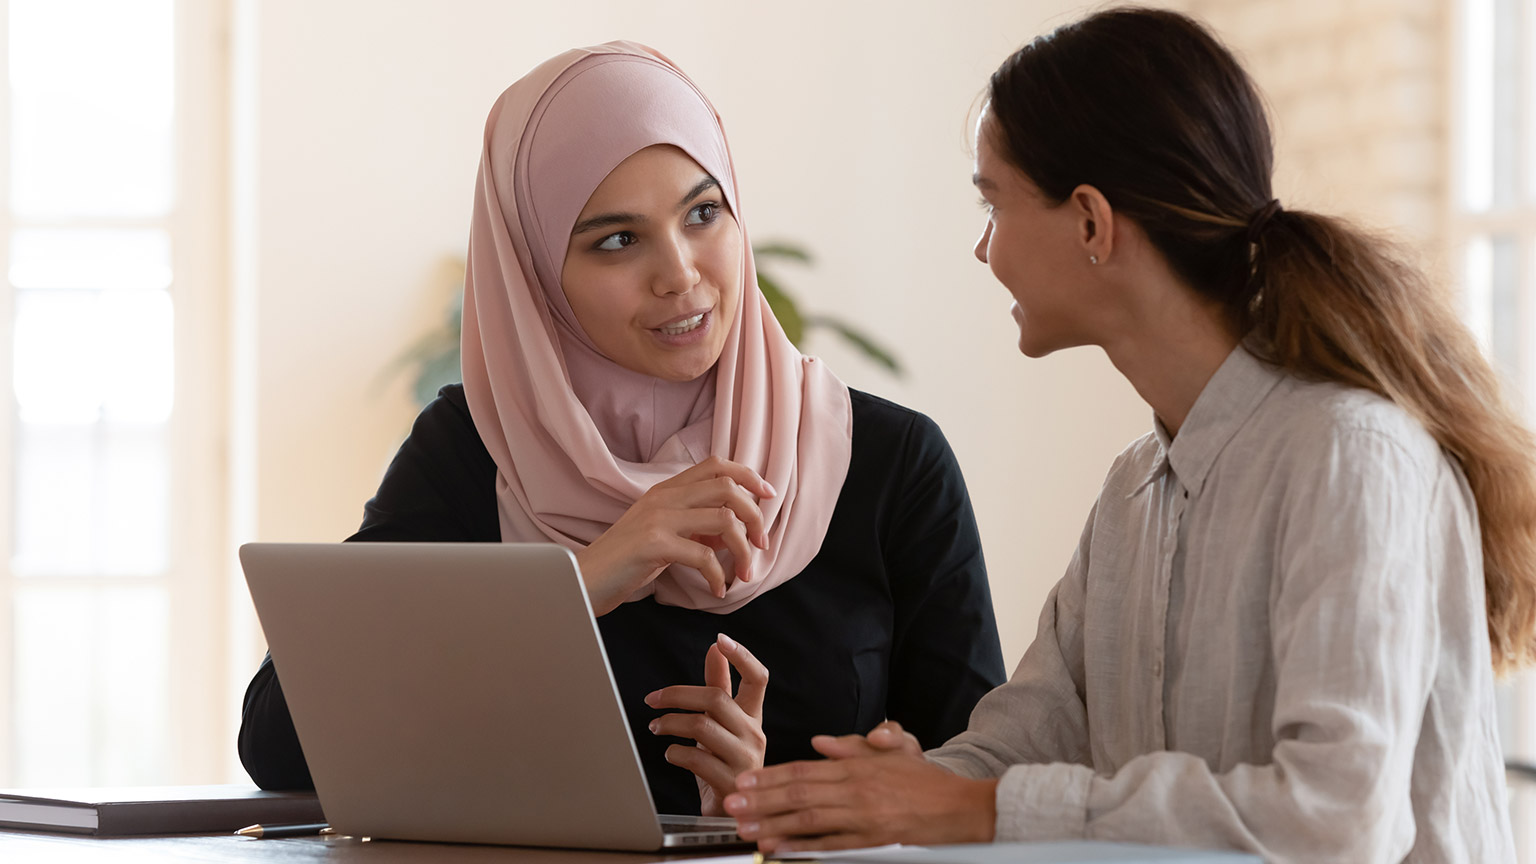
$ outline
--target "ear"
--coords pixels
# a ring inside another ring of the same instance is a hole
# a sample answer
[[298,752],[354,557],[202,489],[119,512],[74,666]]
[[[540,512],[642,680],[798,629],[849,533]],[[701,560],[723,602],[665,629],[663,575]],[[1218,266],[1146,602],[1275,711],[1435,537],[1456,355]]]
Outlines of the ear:
[[1084,184],[1076,187],[1067,201],[1078,221],[1078,237],[1085,259],[1091,257],[1099,262],[1106,262],[1114,251],[1116,235],[1115,213],[1105,197],[1096,187]]

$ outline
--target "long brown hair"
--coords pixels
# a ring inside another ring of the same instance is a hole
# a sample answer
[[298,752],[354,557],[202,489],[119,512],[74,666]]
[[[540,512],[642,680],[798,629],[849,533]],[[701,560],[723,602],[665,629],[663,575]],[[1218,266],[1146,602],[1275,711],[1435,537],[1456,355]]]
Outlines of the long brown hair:
[[1176,12],[1131,7],[1106,10],[1040,37],[1008,58],[990,79],[989,96],[1005,156],[1050,199],[1061,203],[1080,183],[1095,186],[1115,209],[1140,225],[1176,273],[1197,291],[1222,303],[1233,323],[1270,361],[1299,376],[1360,386],[1388,398],[1415,417],[1461,465],[1475,498],[1481,527],[1488,627],[1494,665],[1501,673],[1536,659],[1536,466],[1532,436],[1502,393],[1498,377],[1454,312],[1450,299],[1390,244],[1333,217],[1279,207],[1271,195],[1272,143],[1263,105],[1254,84],[1233,56],[1202,25]]

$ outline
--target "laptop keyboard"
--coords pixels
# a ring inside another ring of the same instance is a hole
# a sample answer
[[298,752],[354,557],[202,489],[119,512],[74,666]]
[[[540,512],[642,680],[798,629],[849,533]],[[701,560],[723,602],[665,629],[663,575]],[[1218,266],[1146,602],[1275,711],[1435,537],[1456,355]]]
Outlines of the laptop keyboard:
[[734,833],[734,828],[729,826],[705,824],[689,820],[674,820],[663,818],[660,821],[660,826],[663,832],[669,834],[709,834]]

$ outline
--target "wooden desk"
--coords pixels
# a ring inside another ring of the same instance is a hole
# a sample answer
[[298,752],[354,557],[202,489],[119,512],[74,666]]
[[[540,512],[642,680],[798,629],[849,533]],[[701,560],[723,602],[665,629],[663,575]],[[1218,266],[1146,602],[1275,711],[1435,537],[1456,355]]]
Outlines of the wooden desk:
[[[642,864],[695,857],[705,853],[677,855],[558,850],[496,846],[375,841],[365,842],[350,838],[311,837],[255,840],[227,835],[201,835],[160,837],[100,838],[76,835],[9,831],[0,831],[0,862],[20,864],[58,864],[99,861],[108,864],[190,864],[194,862],[279,862],[299,864],[306,862],[388,864],[457,864],[461,862],[507,864]],[[712,854],[737,854],[743,850],[735,849]]]

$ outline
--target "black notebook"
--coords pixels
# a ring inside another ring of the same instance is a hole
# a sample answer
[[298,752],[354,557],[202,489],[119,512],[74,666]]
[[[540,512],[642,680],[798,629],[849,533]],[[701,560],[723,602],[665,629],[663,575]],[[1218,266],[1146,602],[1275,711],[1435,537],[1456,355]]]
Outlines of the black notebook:
[[231,832],[258,822],[266,825],[325,821],[314,792],[265,792],[248,785],[194,786],[66,788],[36,788],[0,790],[0,827],[101,835],[165,834]]

